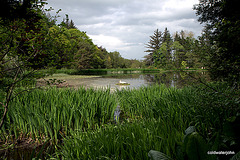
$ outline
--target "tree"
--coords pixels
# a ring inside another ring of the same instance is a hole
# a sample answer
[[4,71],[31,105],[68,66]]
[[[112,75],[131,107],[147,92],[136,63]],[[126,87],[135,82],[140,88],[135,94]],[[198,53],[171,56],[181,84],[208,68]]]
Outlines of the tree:
[[217,47],[212,47],[213,51],[211,53],[207,62],[211,75],[214,79],[227,81],[232,85],[240,86],[240,41],[239,37],[240,33],[240,11],[238,6],[239,2],[238,0],[222,0],[214,1],[202,0],[199,4],[194,6],[196,13],[199,17],[198,22],[205,23],[205,27],[210,31],[210,44]]
[[67,13],[65,16],[67,17],[64,19],[63,20],[60,24],[61,27],[64,27],[68,29],[76,29],[76,25],[75,27],[73,20],[69,21],[69,17]]
[[154,52],[153,56],[154,62],[154,66],[157,67],[165,68],[169,61],[168,61],[170,58],[169,51],[167,46],[167,42],[164,42],[159,49]]
[[184,47],[177,41],[175,41],[175,43],[174,41],[172,45],[173,55],[173,61],[176,68],[181,68],[181,65],[183,61],[185,61]]
[[149,49],[144,52],[146,52],[150,53],[146,56],[145,57],[146,65],[153,65],[154,62],[153,55],[160,47],[162,42],[162,32],[157,29],[158,30],[155,30],[153,35],[151,37],[150,35],[150,40],[146,46]]
[[[166,27],[163,33],[156,30],[153,36],[150,36],[150,41],[147,47],[151,49],[147,50],[147,51],[151,53],[147,55],[143,58],[145,58],[145,62],[148,66],[152,66],[164,68],[171,68],[175,66],[175,67],[180,68],[181,66],[182,61],[186,61],[188,67],[195,67],[195,65],[199,65],[199,56],[195,53],[197,53],[194,47],[196,47],[195,43],[194,34],[190,31],[181,31],[180,34],[176,32],[173,37],[174,39],[174,43],[172,37],[167,28]],[[161,35],[159,34],[157,33],[161,33]]]
[[37,20],[41,19],[42,15],[38,13],[42,10],[42,6],[46,4],[47,3],[43,1],[45,0],[3,0],[2,2],[1,0],[0,11],[0,16],[2,20],[8,20],[25,19],[33,19]]
[[106,55],[105,65],[107,69],[108,69],[112,68],[112,64],[111,61],[112,61],[110,56],[108,55]]
[[173,41],[180,41],[181,38],[180,37],[179,33],[176,31],[173,36]]
[[63,67],[68,67],[72,64],[70,62],[74,61],[73,60],[73,56],[75,51],[76,44],[72,41],[71,40],[71,31],[63,27],[54,26],[50,28],[49,29],[49,33],[52,39],[53,39],[52,44],[53,42],[53,46],[51,49],[55,54],[57,63],[56,66],[59,69]]
[[111,61],[112,67],[113,68],[121,68],[122,66],[122,58],[119,52],[115,51],[114,52],[110,52],[109,55],[112,62]]
[[39,69],[51,66],[55,60],[55,55],[51,49],[53,45],[53,39],[49,34],[47,26],[44,15],[42,12],[43,2],[34,0],[30,1],[9,1],[2,2],[4,6],[10,10],[6,12],[10,15],[2,14],[1,11],[0,20],[0,78],[0,93],[3,94],[4,99],[1,99],[1,104],[0,113],[2,117],[0,123],[0,128],[3,126],[7,111],[8,110],[10,101],[18,94],[22,93],[22,91],[18,92],[14,89],[19,86],[21,83],[26,82],[28,83],[32,81],[36,78],[42,77],[44,75],[37,72],[35,72]]
[[134,59],[130,60],[131,64],[130,68],[142,68],[142,62],[138,60]]
[[165,55],[167,60],[170,61],[171,57],[171,46],[173,42],[172,37],[171,39],[171,35],[168,30],[166,26],[164,33],[163,32],[162,43],[165,43],[166,45],[167,53]]
[[[183,30],[179,32],[181,33],[176,32],[174,35],[174,42],[179,42],[183,47],[182,53],[182,57],[184,57],[184,61],[188,64],[185,65],[188,67],[198,68],[203,66],[202,62],[201,64],[201,59],[199,55],[200,51],[202,51],[205,53],[202,49],[203,49],[202,41],[201,43],[197,40],[194,37],[194,36],[193,32],[189,31],[183,31]],[[205,56],[201,57],[204,58]]]
[[93,67],[90,62],[91,62],[91,61],[93,57],[94,47],[91,43],[90,45],[87,41],[82,41],[78,42],[78,44],[79,50],[75,53],[74,60],[75,65],[77,69],[89,69],[93,68]]
[[105,58],[102,51],[95,45],[95,48],[94,48],[92,60],[90,61],[91,67],[92,65],[94,69],[96,69],[105,68],[104,63],[104,58]]
[[67,28],[72,29],[76,29],[76,27],[72,19],[69,24],[69,27]]
[[198,62],[200,66],[204,67],[209,66],[210,61],[210,57],[215,51],[215,45],[212,45],[210,41],[211,37],[210,36],[210,31],[208,29],[204,28],[202,32],[202,35],[198,37],[198,40],[195,40],[194,45],[194,49],[193,49],[195,54],[198,58]]

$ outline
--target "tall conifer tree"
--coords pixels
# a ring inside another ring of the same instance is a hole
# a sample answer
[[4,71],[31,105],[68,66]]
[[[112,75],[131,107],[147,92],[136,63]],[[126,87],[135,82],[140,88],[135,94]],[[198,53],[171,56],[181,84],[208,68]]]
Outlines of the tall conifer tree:
[[168,29],[167,28],[166,26],[164,33],[163,32],[162,43],[166,43],[167,54],[166,55],[167,60],[170,61],[171,57],[171,46],[173,42],[172,37],[171,39],[171,35]]
[[145,59],[146,65],[153,65],[154,61],[153,56],[154,52],[156,52],[161,47],[162,41],[162,32],[157,29],[158,30],[155,30],[153,35],[151,37],[150,35],[150,40],[146,46],[148,49],[148,50],[144,51],[149,53],[146,57],[145,55]]

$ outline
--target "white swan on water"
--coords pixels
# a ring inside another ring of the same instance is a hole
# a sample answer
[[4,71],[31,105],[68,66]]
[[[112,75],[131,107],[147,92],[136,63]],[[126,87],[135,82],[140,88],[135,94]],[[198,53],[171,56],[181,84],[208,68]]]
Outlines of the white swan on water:
[[119,83],[122,84],[128,84],[128,83],[120,80]]

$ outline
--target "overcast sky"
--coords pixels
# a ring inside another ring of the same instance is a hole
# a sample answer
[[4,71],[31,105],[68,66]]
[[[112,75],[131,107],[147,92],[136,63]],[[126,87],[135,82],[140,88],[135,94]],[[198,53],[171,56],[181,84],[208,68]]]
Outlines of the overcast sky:
[[153,35],[154,31],[158,29],[163,32],[166,26],[172,35],[176,31],[186,30],[194,32],[195,37],[201,35],[202,27],[198,21],[194,11],[192,9],[194,4],[198,4],[198,0],[47,0],[48,4],[45,8],[53,7],[55,12],[51,12],[52,16],[59,9],[61,9],[59,21],[65,18],[65,14],[69,14],[69,19],[73,20],[77,28],[82,31],[86,31],[88,36],[91,38],[96,45],[105,47],[109,52],[114,51],[119,51],[122,57],[130,59],[142,59],[148,53],[144,52],[146,50],[145,45],[150,40],[149,36]]

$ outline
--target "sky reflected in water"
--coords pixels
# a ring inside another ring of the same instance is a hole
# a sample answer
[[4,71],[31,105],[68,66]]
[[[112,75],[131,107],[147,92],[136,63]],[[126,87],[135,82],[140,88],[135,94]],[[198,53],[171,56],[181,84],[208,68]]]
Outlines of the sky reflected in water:
[[[208,72],[184,72],[186,73],[180,72],[167,72],[165,73],[161,73],[139,74],[127,74],[105,75],[98,78],[76,79],[69,79],[68,81],[69,85],[75,88],[82,86],[89,88],[92,87],[96,89],[97,88],[109,88],[112,90],[127,88],[133,89],[134,88],[138,88],[143,86],[147,86],[157,84],[164,84],[170,87],[177,87],[179,88],[188,85],[199,83],[196,79],[200,79],[204,81],[209,81],[210,79],[207,73]],[[128,83],[131,85],[116,85],[120,80]],[[196,78],[191,78],[194,77]]]

